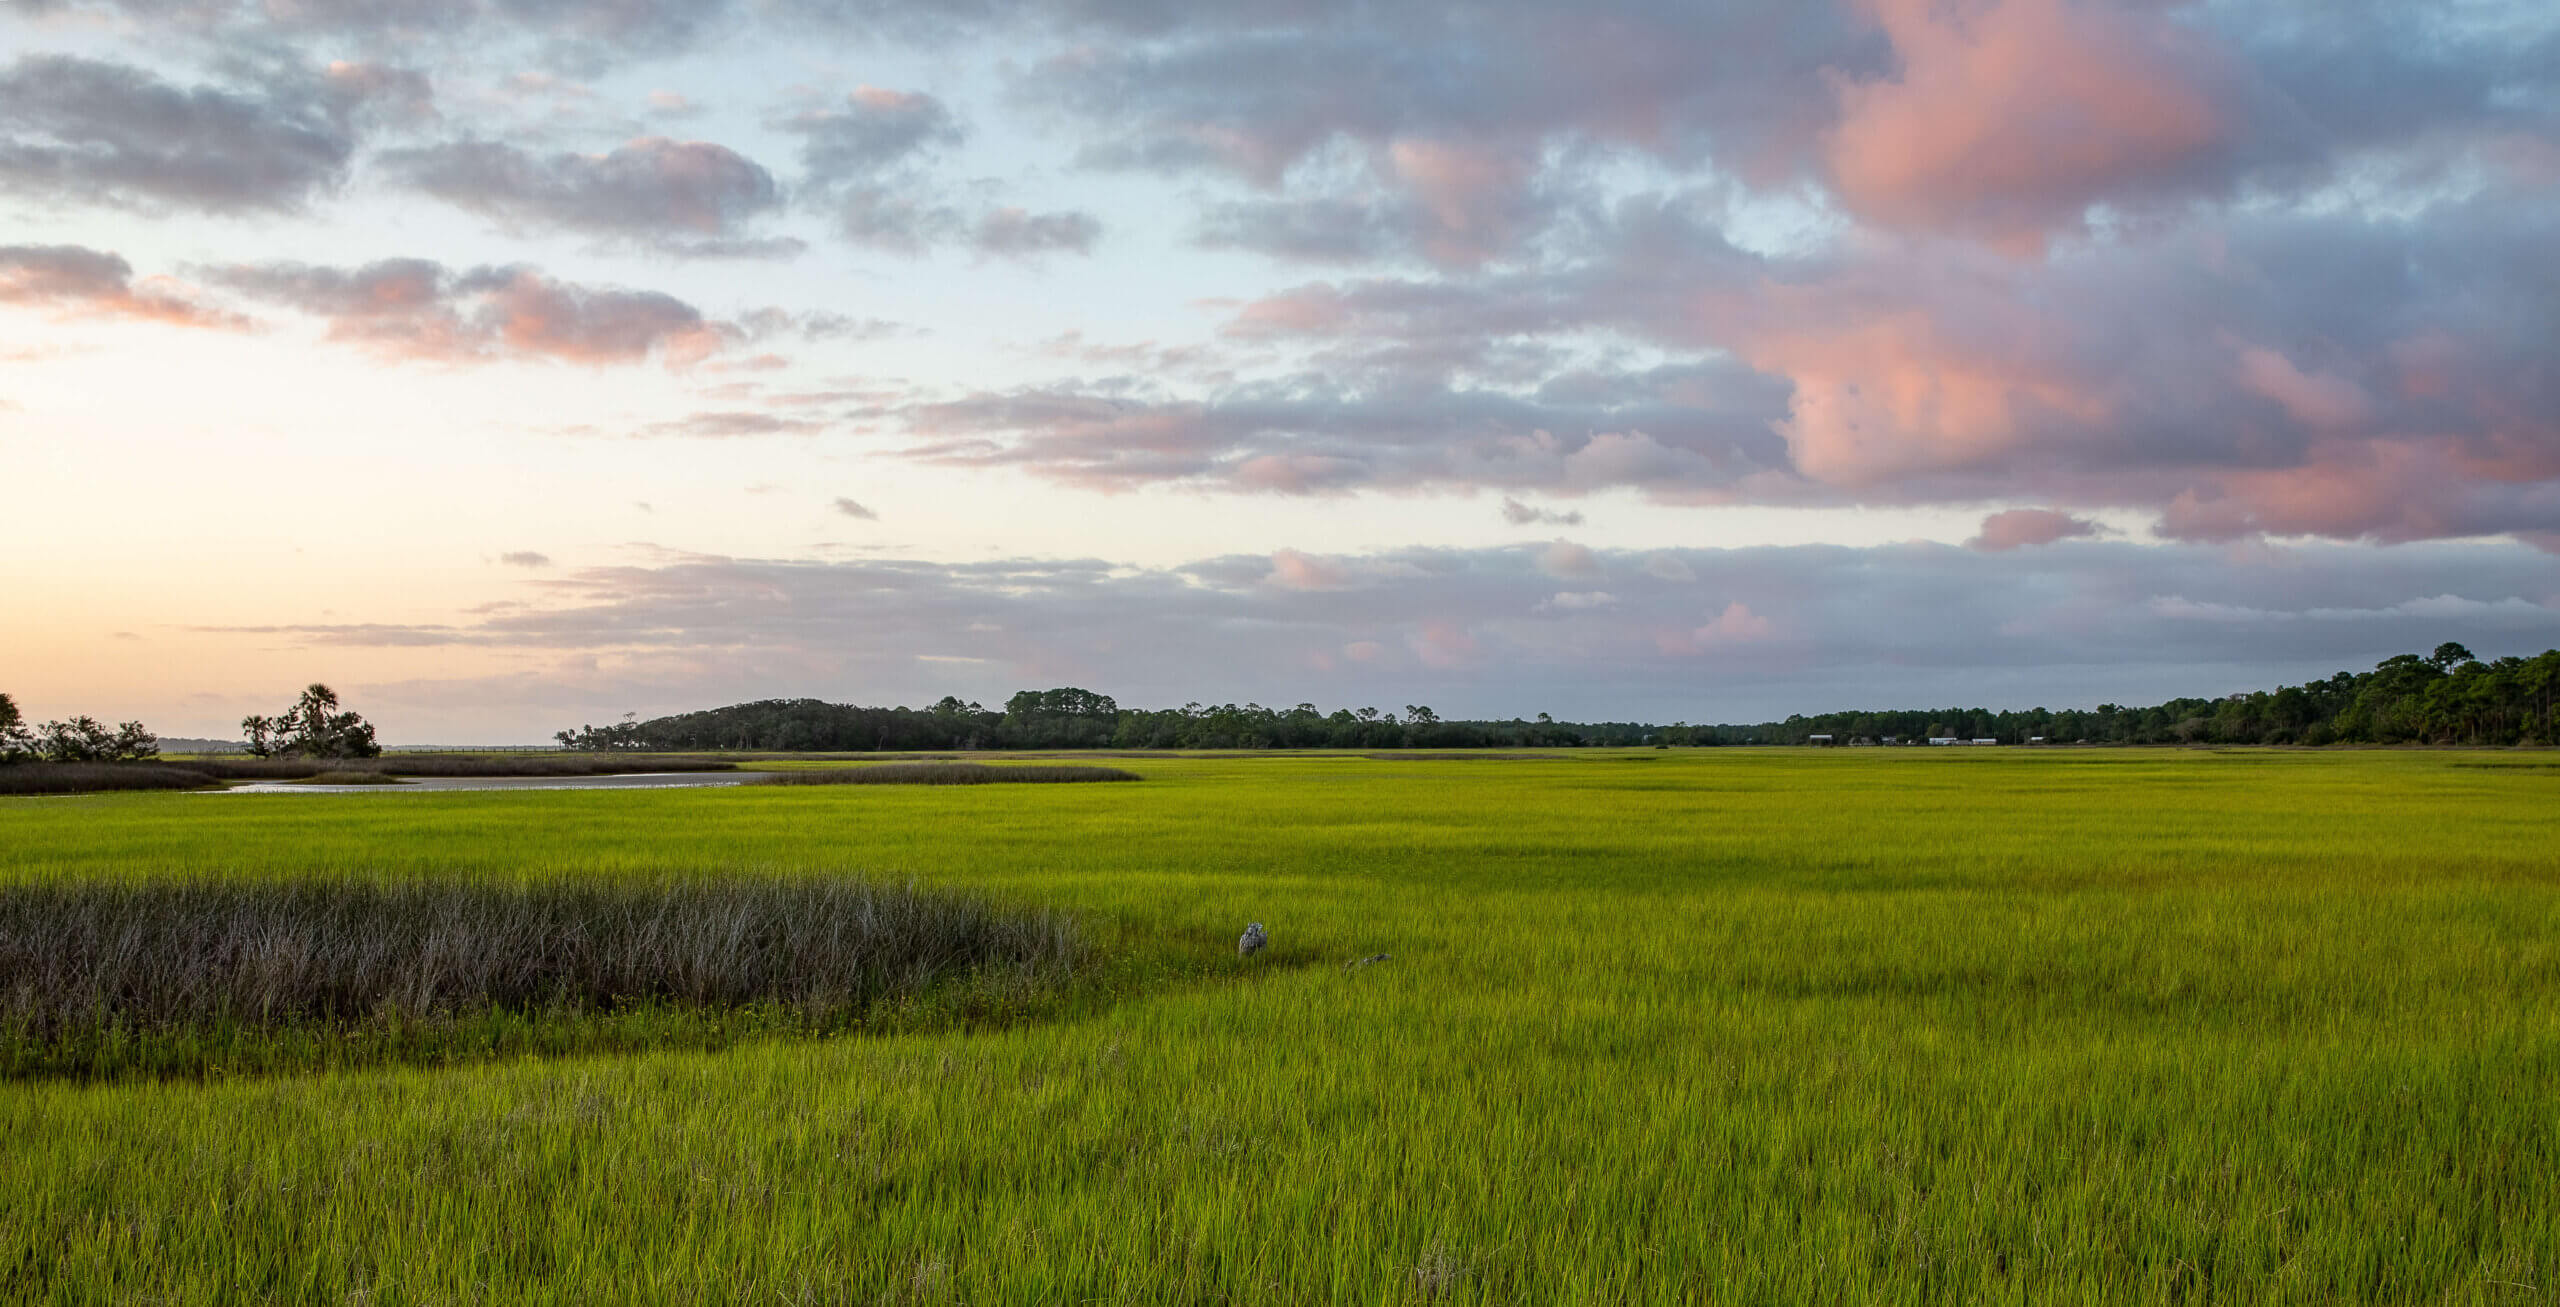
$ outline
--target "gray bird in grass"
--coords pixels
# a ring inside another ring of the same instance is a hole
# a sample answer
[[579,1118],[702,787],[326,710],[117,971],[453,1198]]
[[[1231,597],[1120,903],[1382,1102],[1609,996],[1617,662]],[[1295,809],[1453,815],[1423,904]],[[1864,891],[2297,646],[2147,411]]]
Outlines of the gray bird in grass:
[[1258,921],[1248,925],[1238,942],[1237,948],[1239,957],[1247,957],[1267,947],[1268,940],[1264,925]]

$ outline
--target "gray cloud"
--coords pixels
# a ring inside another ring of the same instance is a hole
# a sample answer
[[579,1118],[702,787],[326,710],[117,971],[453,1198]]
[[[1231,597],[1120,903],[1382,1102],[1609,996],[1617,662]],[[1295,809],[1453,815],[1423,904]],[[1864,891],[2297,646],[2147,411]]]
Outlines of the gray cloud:
[[775,435],[809,435],[825,430],[827,423],[815,420],[786,418],[769,413],[753,411],[713,411],[695,413],[681,419],[653,424],[643,430],[643,434],[717,439]]
[[207,280],[257,299],[284,305],[327,321],[330,338],[360,345],[388,358],[453,362],[537,359],[592,365],[696,361],[724,347],[732,329],[706,319],[695,307],[664,293],[587,286],[559,281],[526,267],[449,268],[428,259],[394,259],[348,269],[288,263],[219,266],[202,271]]
[[1584,515],[1579,511],[1559,511],[1539,508],[1506,496],[1501,503],[1501,515],[1506,523],[1517,526],[1538,525],[1556,525],[1579,526],[1584,524]]
[[649,137],[628,142],[603,155],[563,152],[542,156],[496,141],[464,140],[384,154],[381,164],[403,184],[507,223],[557,227],[641,243],[662,251],[702,256],[785,255],[799,252],[799,242],[751,238],[746,228],[782,207],[781,189],[770,173],[752,161],[718,144]]
[[875,511],[850,498],[840,497],[834,500],[834,509],[842,515],[862,521],[878,521],[878,515]]
[[2055,543],[2061,540],[2092,537],[2101,532],[2095,522],[2050,509],[2012,509],[1986,515],[1978,535],[1967,542],[1967,547],[1987,553]]
[[[1567,495],[1612,487],[1697,503],[2047,505],[2068,524],[2093,508],[2145,511],[2174,539],[2560,537],[2559,221],[2547,199],[2560,161],[2560,20],[2537,5],[1971,3],[1610,0],[1569,10],[1524,0],[1165,5],[1162,0],[886,1],[806,7],[780,0],[756,12],[935,39],[1019,38],[1009,103],[1064,131],[1084,163],[1171,173],[1201,199],[1198,240],[1332,265],[1404,260],[1392,273],[1291,285],[1241,307],[1212,344],[1215,364],[1175,374],[1138,359],[1077,361],[1111,374],[1007,385],[934,403],[888,397],[866,407],[911,432],[910,457],[1116,490],[1153,481],[1282,494],[1424,489]],[[219,28],[219,82],[195,87],[123,65],[45,55],[0,71],[0,178],[16,195],[231,212],[293,208],[334,187],[376,129],[433,112],[423,77],[379,64],[304,68],[247,61],[275,31],[471,40],[487,59],[523,40],[664,52],[729,31],[743,11],[722,0],[112,1],[127,16]],[[562,283],[531,271],[392,262],[359,269],[231,268],[222,285],[322,314],[333,334],[397,356],[676,360],[815,323],[716,322],[671,296]],[[677,253],[775,253],[752,228],[781,202],[774,177],[722,147],[639,141],[598,158],[466,141],[384,155],[392,173],[508,221],[559,226]],[[866,247],[1021,259],[1096,248],[1092,215],[1005,208],[1000,189],[934,176],[966,133],[948,104],[922,92],[863,91],[795,119],[805,199]],[[182,313],[189,295],[56,250],[21,253],[12,298],[61,312]],[[698,414],[657,430],[739,435],[764,415]]]
[[1407,224],[1397,222],[1397,215],[1380,205],[1347,199],[1318,197],[1220,202],[1209,206],[1203,211],[1195,239],[1208,248],[1251,250],[1292,261],[1316,263],[1359,263],[1391,256],[1405,248]]
[[957,207],[933,198],[920,187],[909,189],[875,185],[841,187],[828,201],[836,225],[843,238],[857,245],[911,255],[919,254],[936,245],[948,243],[967,231],[967,218]]
[[354,43],[377,50],[438,51],[469,45],[590,73],[637,58],[667,55],[705,46],[734,31],[745,13],[738,0],[293,0],[24,0],[35,11],[111,12],[148,29],[253,46],[316,40]]
[[506,566],[536,569],[551,567],[552,559],[541,552],[529,551],[511,551],[499,555],[499,561]]
[[812,184],[833,186],[870,178],[917,156],[958,145],[966,136],[958,121],[945,104],[930,94],[863,87],[849,95],[840,107],[802,112],[780,125],[802,137],[801,162]]
[[998,207],[981,214],[969,235],[969,245],[982,254],[1015,258],[1028,258],[1053,253],[1089,253],[1101,232],[1100,222],[1089,214],[1074,211],[1035,213],[1016,207]]
[[838,188],[825,200],[841,235],[854,244],[906,255],[920,255],[938,247],[958,246],[989,257],[1029,260],[1056,253],[1088,254],[1102,232],[1099,220],[1081,211],[1032,212],[1009,206],[973,207],[943,199],[931,183],[908,178],[896,185],[860,185]]
[[923,703],[951,690],[986,699],[1025,685],[1084,684],[1141,705],[1220,700],[1429,703],[1446,715],[1513,715],[1537,704],[1575,716],[1732,721],[1843,707],[1951,703],[2055,707],[2223,692],[2318,677],[2454,638],[2488,656],[2560,645],[2560,596],[2545,556],[2517,546],[2329,546],[2252,550],[2103,543],[1989,554],[1944,545],[1593,553],[1566,570],[1586,579],[1559,587],[1553,545],[1336,556],[1227,556],[1172,569],[1129,569],[1095,561],[809,563],[678,556],[659,565],[585,569],[542,583],[531,606],[501,608],[462,625],[260,628],[313,645],[478,645],[614,656],[652,689],[646,706],[670,709],[860,683],[870,698]]
[[42,306],[69,313],[143,320],[170,325],[245,330],[254,325],[244,317],[198,303],[195,299],[170,289],[135,282],[131,265],[119,255],[78,246],[61,245],[39,246],[0,246],[0,303]]
[[1529,390],[1453,387],[1439,382],[1385,377],[1370,385],[1346,386],[1332,373],[1234,385],[1200,399],[1154,398],[1083,389],[1039,389],[904,406],[895,414],[922,440],[908,456],[950,464],[1018,466],[1072,484],[1100,487],[1178,481],[1251,492],[1316,493],[1378,487],[1494,487],[1575,492],[1629,486],[1670,498],[1737,495],[1748,485],[1770,494],[1790,493],[1770,480],[1786,477],[1784,447],[1767,426],[1783,409],[1783,391],[1731,364],[1711,363],[1629,373],[1603,371],[1560,374]]
[[[1287,7],[1078,4],[1045,8],[1111,34],[1038,65],[1016,90],[1027,103],[1085,125],[1089,164],[1229,175],[1277,197],[1212,209],[1211,240],[1332,260],[1403,247],[1453,265],[1518,252],[1554,215],[1538,195],[1596,148],[1775,189],[1817,178],[1845,205],[1878,226],[1980,237],[2016,247],[2082,229],[2093,209],[2128,214],[2239,194],[2299,194],[2385,156],[2432,156],[2448,165],[2486,134],[2520,131],[2551,139],[2560,122],[2551,69],[2560,66],[2560,22],[2528,5],[2480,4],[2457,11],[2368,0],[2305,11],[2294,5],[2120,5],[1997,0],[1957,7],[1891,0],[1828,4],[1611,0],[1566,11],[1532,1],[1424,2],[1384,7],[1313,3]],[[1307,199],[1309,173],[1347,151],[1388,198],[1371,204]]]
[[839,106],[802,112],[776,124],[802,137],[803,188],[814,205],[828,214],[842,235],[856,245],[916,256],[938,247],[960,246],[986,257],[1027,260],[1060,253],[1088,254],[1102,231],[1099,219],[1080,211],[1033,212],[1023,208],[954,197],[951,188],[929,175],[921,164],[965,140],[965,130],[947,105],[929,93],[860,87]]
[[[89,9],[237,41],[327,37],[387,48],[464,43],[584,67],[711,46],[754,22],[768,31],[1058,51],[1015,79],[1019,100],[1080,127],[1091,163],[1226,174],[1270,190],[1328,149],[1358,153],[1407,201],[1381,210],[1400,245],[1440,244],[1444,260],[1496,254],[1537,235],[1542,222],[1502,218],[1557,157],[1601,148],[1780,188],[1819,178],[1875,218],[1997,236],[2018,224],[2075,227],[2088,209],[2320,184],[2375,152],[2418,150],[2483,125],[2550,133],[2560,25],[2529,3],[2416,6],[2393,0],[2244,4],[1978,3],[1608,0],[1562,8],[1543,0],[1412,0],[1390,6],[1342,0],[1174,5],[1158,0],[304,0],[33,0],[35,9]],[[1910,187],[1857,166],[1866,122],[1915,124],[1925,116],[1948,125],[1945,154],[1886,148],[1881,156],[1942,165]],[[886,122],[847,134],[857,158],[900,147]],[[1968,52],[2023,49],[2039,58],[1977,69]],[[2108,98],[2125,89],[2154,95],[2150,104]]]
[[291,65],[249,70],[236,87],[180,86],[132,66],[66,56],[36,54],[0,70],[0,184],[22,195],[155,211],[181,209],[215,213],[296,211],[341,183],[364,132],[381,116],[414,116],[426,111],[426,86],[419,74],[377,65],[342,64],[317,74]]
[[[1785,257],[1739,251],[1677,197],[1630,200],[1590,225],[1573,257],[1529,270],[1304,284],[1242,306],[1225,332],[1230,340],[1315,361],[1320,374],[1190,395],[1054,388],[914,410],[928,458],[1021,464],[1071,482],[1170,480],[1292,490],[1429,485],[1572,490],[1622,485],[1677,499],[1893,504],[2041,499],[2068,507],[2157,511],[2167,534],[2210,541],[2263,533],[2395,540],[2560,530],[2560,379],[2538,364],[2542,341],[2560,336],[2560,221],[2523,180],[2437,202],[2417,216],[2277,212],[2192,220],[2024,260],[1930,237]],[[1597,334],[1706,359],[1689,369],[1632,374],[1578,365],[1542,344]],[[1556,458],[1588,448],[1605,453],[1577,469]]]
[[860,318],[828,311],[796,312],[773,305],[741,313],[734,321],[748,339],[759,341],[777,336],[790,335],[813,341],[862,341],[896,336],[910,330],[902,324],[875,318]]

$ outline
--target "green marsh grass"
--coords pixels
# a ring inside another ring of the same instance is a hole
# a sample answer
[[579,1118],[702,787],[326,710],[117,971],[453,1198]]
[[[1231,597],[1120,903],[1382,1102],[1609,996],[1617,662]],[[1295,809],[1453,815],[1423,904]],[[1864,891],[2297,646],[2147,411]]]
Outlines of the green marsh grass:
[[954,762],[889,762],[852,766],[816,767],[771,772],[764,783],[794,785],[972,785],[998,783],[1063,783],[1137,781],[1140,775],[1122,768],[1085,765],[986,764]]
[[[0,803],[0,877],[18,885],[382,875],[472,881],[645,879],[708,864],[858,870],[1065,912],[1133,979],[1116,1001],[1055,1022],[477,1065],[96,1086],[33,1080],[0,1088],[0,1298],[40,1301],[1271,1303],[2337,1302],[2547,1303],[2560,1287],[2560,813],[2545,773],[2457,765],[2480,754],[1807,751],[1558,754],[1485,766],[1337,757],[1125,759],[1147,785],[819,788],[424,795],[400,804],[146,794]],[[1270,925],[1272,950],[1239,964],[1232,941],[1247,919]]]

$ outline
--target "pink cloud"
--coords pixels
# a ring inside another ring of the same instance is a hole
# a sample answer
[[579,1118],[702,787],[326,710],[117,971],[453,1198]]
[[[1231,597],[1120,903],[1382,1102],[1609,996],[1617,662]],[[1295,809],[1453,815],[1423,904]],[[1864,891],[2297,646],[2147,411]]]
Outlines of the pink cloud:
[[1312,494],[1354,485],[1364,476],[1367,468],[1356,460],[1328,456],[1271,454],[1252,457],[1235,464],[1231,477],[1239,489],[1296,495]]
[[591,365],[640,361],[654,353],[676,367],[699,361],[723,347],[721,333],[690,307],[663,295],[586,289],[552,280],[520,269],[489,295],[488,304],[500,338],[517,351]]
[[245,330],[255,325],[242,316],[196,303],[176,282],[161,277],[136,281],[129,263],[118,255],[77,246],[0,246],[0,302],[45,306],[69,315],[127,319],[182,327]]
[[2014,509],[1990,514],[1982,522],[1979,534],[1967,543],[1967,547],[1983,552],[2001,552],[2024,547],[2047,545],[2063,539],[2094,536],[2099,529],[2096,523],[2052,509]]
[[1386,168],[1415,198],[1430,221],[1419,242],[1426,256],[1443,263],[1476,263],[1511,243],[1517,235],[1513,201],[1524,189],[1537,161],[1531,153],[1479,145],[1410,139],[1396,141],[1385,150]]
[[1310,284],[1260,298],[1245,304],[1226,328],[1227,334],[1246,337],[1275,335],[1325,334],[1347,327],[1351,322],[1351,311],[1338,287]]
[[2446,438],[2399,435],[2320,441],[2294,467],[2230,469],[2197,474],[2195,486],[2168,504],[2158,531],[2169,538],[2224,541],[2256,534],[2362,537],[2391,542],[2463,536],[2513,535],[2522,540],[2547,529],[2538,523],[2560,520],[2560,433],[2526,431],[2484,446]]
[[1333,590],[1348,586],[1351,578],[1341,566],[1289,549],[1282,549],[1272,554],[1272,569],[1268,578],[1271,583],[1285,589],[1305,591]]
[[2139,8],[2065,0],[1866,0],[1865,7],[1890,40],[1901,65],[1892,77],[1837,83],[1841,119],[1822,141],[1822,159],[1840,196],[1856,213],[1883,226],[1975,235],[2016,253],[2040,252],[2049,233],[2077,228],[2087,207],[2104,199],[2176,184],[2213,167],[2238,131],[2225,104],[2232,63],[2205,39],[2152,6]]
[[1688,630],[1665,632],[1657,636],[1656,645],[1665,655],[1692,656],[1718,649],[1764,642],[1774,637],[1777,629],[1772,619],[1754,612],[1745,602],[1733,601],[1707,623]]
[[1700,643],[1706,645],[1755,642],[1771,638],[1775,627],[1769,618],[1754,613],[1747,605],[1737,601],[1731,603],[1716,617],[1693,633]]
[[1565,580],[1587,580],[1601,577],[1601,568],[1596,554],[1586,546],[1559,539],[1541,550],[1538,559],[1540,570],[1549,576]]
[[556,280],[530,268],[483,268],[460,273],[428,260],[394,258],[350,270],[297,264],[245,265],[210,270],[216,280],[244,293],[289,305],[327,321],[329,338],[363,345],[378,354],[396,359],[468,363],[513,355],[595,366],[659,361],[671,367],[692,366],[729,345],[736,330],[707,319],[691,305],[662,293],[587,286]]
[[1412,644],[1415,654],[1425,665],[1439,669],[1449,669],[1463,665],[1472,660],[1478,651],[1477,642],[1465,627],[1455,622],[1443,620],[1431,620],[1423,623],[1420,630],[1413,638]]
[[2442,528],[2447,495],[2456,491],[2456,478],[2444,460],[2409,442],[2375,440],[2327,443],[2304,465],[2286,468],[2228,470],[2203,478],[2203,484],[2178,495],[2165,509],[2159,531],[2167,537],[2194,540],[2229,540],[2260,533],[2348,538],[2374,534],[2402,537],[2463,533]]
[[2313,430],[2332,431],[2358,426],[2367,421],[2371,406],[2362,388],[2352,381],[2329,372],[2305,373],[2283,354],[2261,347],[2245,347],[2239,355],[2239,381],[2242,387],[2278,404],[2297,422]]
[[1871,302],[1862,287],[1846,285],[1766,288],[1751,313],[1764,319],[1743,329],[1739,351],[1754,367],[1789,378],[1794,384],[1787,417],[1778,425],[1799,471],[1816,481],[1859,488],[1914,475],[1983,466],[2050,436],[2057,425],[2101,423],[2113,405],[2103,383],[2058,349],[2070,325],[2048,323],[2039,309],[1968,289],[1954,303],[1894,305],[1907,291],[1888,291],[1884,303]]

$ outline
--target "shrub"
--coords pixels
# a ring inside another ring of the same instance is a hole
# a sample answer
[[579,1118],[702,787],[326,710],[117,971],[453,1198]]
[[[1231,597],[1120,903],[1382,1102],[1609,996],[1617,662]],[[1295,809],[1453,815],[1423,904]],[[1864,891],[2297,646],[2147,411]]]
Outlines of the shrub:
[[1140,775],[1122,769],[1096,766],[995,766],[973,763],[896,763],[774,773],[771,783],[789,785],[900,784],[949,785],[1025,782],[1035,783],[1137,781]]

